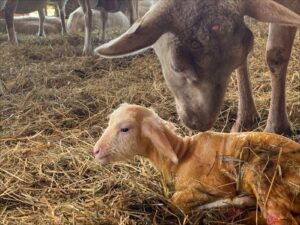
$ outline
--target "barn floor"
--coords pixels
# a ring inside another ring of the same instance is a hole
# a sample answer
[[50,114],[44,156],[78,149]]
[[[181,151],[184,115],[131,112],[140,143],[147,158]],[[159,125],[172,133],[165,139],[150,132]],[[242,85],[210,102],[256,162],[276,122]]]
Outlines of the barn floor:
[[[241,216],[233,217],[227,210],[211,210],[191,216],[184,215],[168,201],[170,194],[161,187],[159,174],[146,160],[138,159],[132,162],[115,164],[102,167],[96,163],[91,155],[92,146],[106,126],[108,114],[121,103],[126,102],[140,104],[154,107],[161,116],[179,124],[173,100],[163,80],[159,63],[153,51],[129,58],[111,60],[81,56],[83,38],[74,34],[67,37],[53,36],[46,38],[39,38],[32,36],[19,36],[20,43],[18,47],[9,47],[6,42],[6,35],[0,34],[0,224],[148,224],[190,224],[202,221],[206,224],[224,224],[236,221],[232,224],[243,224],[247,212],[240,211]],[[252,24],[256,39],[250,66],[256,103],[262,118],[259,131],[265,127],[270,97],[270,79],[268,70],[264,60],[264,52],[267,33],[261,24]],[[288,116],[299,134],[300,126],[300,37],[298,33],[288,72],[287,91]],[[235,76],[232,77],[223,108],[214,130],[228,132],[236,118],[237,104],[237,88]],[[193,134],[187,129],[181,126],[179,132],[183,134]],[[299,141],[300,137],[296,135],[292,139]]]

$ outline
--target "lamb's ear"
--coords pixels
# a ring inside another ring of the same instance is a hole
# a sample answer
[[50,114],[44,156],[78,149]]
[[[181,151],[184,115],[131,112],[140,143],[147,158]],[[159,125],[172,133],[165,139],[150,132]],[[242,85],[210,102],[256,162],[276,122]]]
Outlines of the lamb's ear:
[[154,146],[159,152],[160,153],[170,159],[173,163],[177,164],[178,160],[177,156],[174,151],[162,128],[158,123],[157,119],[153,118],[147,118],[143,120],[142,125],[142,135],[150,139]]
[[170,121],[162,120],[163,124],[169,129],[173,131],[176,131],[177,129],[176,125],[172,122]]
[[247,15],[256,19],[260,21],[265,22],[276,23],[286,25],[300,27],[300,15],[299,15],[291,10],[280,4],[272,0],[244,0],[243,10],[243,14]]

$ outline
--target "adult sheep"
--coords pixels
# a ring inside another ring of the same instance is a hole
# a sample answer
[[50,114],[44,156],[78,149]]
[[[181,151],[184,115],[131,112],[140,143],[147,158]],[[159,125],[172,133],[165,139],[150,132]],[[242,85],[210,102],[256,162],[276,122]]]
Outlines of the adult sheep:
[[88,55],[92,54],[92,41],[91,37],[92,23],[92,9],[98,10],[101,12],[102,30],[101,42],[105,40],[105,34],[106,26],[108,15],[108,13],[113,13],[121,11],[128,11],[130,19],[130,23],[133,24],[134,20],[138,17],[138,0],[78,0],[79,3],[85,15],[85,38],[84,43],[83,54]]
[[136,23],[124,34],[118,38],[97,48],[95,52],[104,57],[118,57],[135,53],[152,46],[160,60],[164,76],[168,86],[175,98],[178,113],[182,121],[190,128],[202,131],[210,129],[218,116],[224,97],[230,74],[237,68],[239,99],[238,117],[232,129],[234,131],[253,129],[257,124],[258,114],[252,96],[248,73],[247,58],[253,44],[253,35],[244,22],[244,16],[247,15],[261,21],[271,23],[267,47],[267,62],[272,74],[272,96],[266,131],[278,133],[290,133],[292,129],[287,116],[285,100],[285,86],[286,72],[292,46],[296,31],[300,24],[300,1],[288,0],[275,1],[269,0],[191,0],[187,1],[177,0],[159,1],[141,20]]
[[[130,26],[130,24],[128,18],[121,12],[116,12],[118,13],[109,14],[108,17],[107,21],[107,25],[106,25],[108,29],[116,31],[120,31],[120,34],[127,30]],[[69,18],[67,22],[67,31],[70,33],[77,31],[77,30],[84,31],[85,27],[84,13],[83,12],[81,7],[79,7],[69,15]],[[99,35],[100,41],[103,33],[102,28],[102,23],[101,12],[97,10],[92,10],[92,31],[96,29],[100,30],[100,37]]]
[[[39,25],[39,20],[37,17],[29,16],[19,16],[14,18],[14,26],[15,30],[18,34],[22,33],[20,34],[34,35],[38,29]],[[46,15],[45,20],[43,26],[45,33],[50,34],[58,34],[61,30],[61,22],[59,18],[55,17],[47,17]],[[0,19],[0,32],[6,33],[6,24],[4,19]]]
[[[1,3],[0,1],[0,5],[4,6],[5,17],[8,36],[9,42],[13,44],[17,44],[18,43],[14,25],[14,14],[15,12],[20,13],[29,13],[34,11],[38,11],[39,15],[39,28],[38,35],[40,36],[44,36],[45,34],[44,30],[45,12],[44,10],[47,5],[48,1],[48,0],[12,0],[5,2]],[[65,16],[64,9],[65,11],[65,6],[68,0],[51,0],[51,2],[57,3],[59,7],[59,11],[61,19],[62,30],[62,34],[66,32],[65,20]]]

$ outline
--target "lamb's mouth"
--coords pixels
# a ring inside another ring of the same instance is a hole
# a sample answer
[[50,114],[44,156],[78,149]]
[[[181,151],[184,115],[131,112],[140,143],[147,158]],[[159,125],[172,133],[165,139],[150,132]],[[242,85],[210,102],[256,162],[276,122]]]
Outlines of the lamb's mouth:
[[99,156],[95,156],[95,159],[98,161],[100,161],[100,163],[104,163],[107,162],[110,155],[108,154],[104,154],[106,155]]

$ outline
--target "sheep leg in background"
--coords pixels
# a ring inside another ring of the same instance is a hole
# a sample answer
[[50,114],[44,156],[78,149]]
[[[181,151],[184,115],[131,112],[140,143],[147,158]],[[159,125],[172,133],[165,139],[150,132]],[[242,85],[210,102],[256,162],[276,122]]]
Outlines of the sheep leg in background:
[[3,10],[7,2],[7,0],[0,0],[0,11]]
[[18,44],[17,36],[16,36],[14,24],[14,13],[16,9],[18,1],[19,0],[10,0],[10,1],[6,3],[6,5],[4,9],[6,25],[8,35],[8,39],[11,44],[16,45]]
[[59,15],[61,20],[62,34],[62,35],[67,34],[66,26],[65,21],[65,9],[66,1],[59,1],[58,3],[59,11]]
[[134,25],[133,24],[138,17],[138,0],[129,0],[128,3],[128,10],[127,10],[129,15],[130,23],[130,25]]
[[269,113],[267,122],[266,131],[281,134],[291,134],[292,130],[291,125],[289,121],[286,109],[285,92],[286,74],[292,48],[293,43],[295,36],[297,28],[293,27],[286,27],[274,24],[270,24],[269,34],[268,38],[267,47],[267,61],[269,68],[271,72],[271,78],[272,94]]
[[138,0],[132,0],[133,2],[134,9],[135,15],[135,21],[132,22],[134,22],[138,19],[140,15],[139,14]]
[[38,36],[45,36],[44,26],[45,18],[45,9],[43,8],[39,10],[38,9],[39,19],[39,27]]
[[83,55],[92,55],[93,51],[92,44],[91,29],[92,31],[92,12],[89,0],[78,0],[78,2],[80,5],[84,13],[85,23],[85,33],[84,42]]
[[106,26],[108,18],[108,13],[103,9],[100,10],[101,15],[102,29],[100,32],[101,32],[99,36],[100,36],[100,42],[104,42],[105,40]]
[[238,109],[238,114],[237,119],[231,130],[233,132],[249,131],[254,129],[258,126],[258,122],[260,119],[258,112],[257,112],[252,93],[251,83],[250,83],[248,66],[247,59],[246,59],[244,63],[236,70],[237,72],[237,76],[239,96]]

